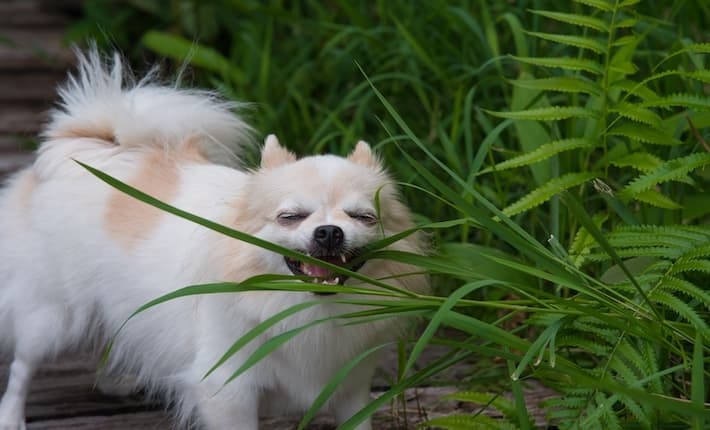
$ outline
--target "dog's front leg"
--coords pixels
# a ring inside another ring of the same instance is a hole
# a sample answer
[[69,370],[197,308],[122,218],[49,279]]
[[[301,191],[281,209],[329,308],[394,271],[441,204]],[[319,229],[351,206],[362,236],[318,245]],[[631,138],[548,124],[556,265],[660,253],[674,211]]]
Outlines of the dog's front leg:
[[[342,424],[358,412],[370,402],[370,383],[366,384],[361,384],[350,389],[347,393],[340,396],[337,402],[333,407],[333,412],[337,423]],[[356,427],[356,430],[371,430],[371,420],[369,418]]]
[[0,403],[0,430],[25,430],[25,416],[24,418],[25,404],[31,379],[36,367],[33,362],[22,358],[16,355],[11,365],[6,391],[5,392]]
[[207,383],[200,389],[200,398],[198,407],[201,420],[206,430],[258,430],[258,389],[233,381],[224,387]]

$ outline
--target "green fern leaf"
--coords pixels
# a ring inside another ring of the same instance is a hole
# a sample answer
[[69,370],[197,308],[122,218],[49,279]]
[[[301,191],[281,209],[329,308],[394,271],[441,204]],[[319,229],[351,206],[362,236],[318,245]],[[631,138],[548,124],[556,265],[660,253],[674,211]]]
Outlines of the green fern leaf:
[[574,149],[583,148],[592,148],[596,146],[597,142],[589,139],[579,138],[571,138],[552,142],[542,145],[530,153],[524,154],[502,162],[497,164],[494,168],[488,168],[481,172],[499,171],[528,165],[543,161],[557,154]]
[[641,234],[634,232],[622,231],[614,231],[608,235],[607,239],[612,246],[620,248],[635,248],[647,246],[651,247],[656,246],[665,246],[671,248],[678,248],[682,250],[689,250],[695,248],[695,242],[690,240],[686,237],[678,236],[671,234],[658,233],[656,234]]
[[703,304],[706,309],[710,310],[710,294],[706,291],[696,286],[692,283],[686,280],[672,276],[665,276],[659,286],[660,289],[669,290],[681,293]]
[[678,107],[689,108],[699,110],[710,110],[710,98],[694,94],[684,93],[677,93],[662,97],[646,101],[641,104],[644,107]]
[[[634,18],[628,18],[615,22],[612,26],[612,28],[616,29],[623,28],[630,28],[635,26],[638,22],[638,20]],[[638,39],[638,37],[636,36],[630,36],[636,39]]]
[[679,55],[687,53],[698,54],[706,54],[710,53],[710,43],[694,43],[688,45],[681,49],[670,54],[666,59]]
[[576,77],[552,77],[554,78],[532,79],[526,79],[512,80],[511,84],[518,87],[541,91],[552,91],[576,93],[583,93],[597,95],[601,94],[601,88],[595,83]]
[[674,237],[682,238],[683,240],[698,243],[705,242],[710,240],[710,227],[706,226],[673,225],[671,226],[649,225],[632,225],[630,226],[623,226],[616,229],[612,234],[625,233],[631,233],[651,235],[653,236]]
[[521,57],[513,56],[514,59],[520,62],[543,67],[558,68],[575,71],[586,71],[594,74],[601,75],[603,72],[602,66],[598,62],[586,59],[582,59],[574,57]]
[[659,99],[659,95],[649,88],[646,84],[650,79],[646,79],[641,83],[628,79],[617,81],[611,84],[611,90],[622,90],[630,95],[637,96],[645,100]]
[[702,70],[698,70],[690,72],[684,73],[684,76],[702,82],[706,83],[710,83],[710,70],[704,69]]
[[654,170],[650,171],[635,179],[623,189],[621,194],[628,197],[632,197],[659,184],[679,179],[697,168],[710,164],[710,153],[697,153],[691,155],[670,160],[665,162]]
[[661,129],[635,123],[626,122],[615,126],[607,132],[608,135],[617,136],[621,136],[647,143],[661,145],[680,145],[682,142],[667,134]]
[[617,60],[610,63],[609,68],[611,71],[623,74],[624,75],[631,75],[637,72],[638,68],[633,62],[624,60]]
[[[681,254],[677,249],[673,248],[659,246],[657,247],[635,248],[617,249],[616,252],[622,258],[629,258],[641,256],[649,257],[668,258],[668,257],[675,258],[679,257]],[[609,261],[611,258],[607,253],[592,253],[587,256],[587,260],[599,262],[604,261]]]
[[538,32],[526,31],[527,34],[541,39],[577,48],[586,49],[594,52],[598,54],[605,52],[606,47],[596,40],[579,36],[566,35]]
[[638,193],[633,197],[637,200],[649,204],[653,206],[665,209],[674,210],[682,209],[684,207],[677,203],[668,197],[652,189],[651,189]]
[[508,112],[500,111],[493,111],[483,110],[489,114],[498,117],[519,120],[548,121],[556,121],[570,118],[595,117],[595,113],[585,108],[572,106],[551,106],[547,107],[536,108],[519,111],[512,111]]
[[656,128],[660,128],[663,121],[661,117],[651,110],[630,103],[622,102],[609,111],[614,112],[621,116],[637,122],[648,124]]
[[575,2],[590,6],[603,11],[612,11],[614,8],[614,4],[607,0],[574,0]]
[[610,164],[619,167],[630,167],[645,172],[651,171],[661,165],[664,162],[659,158],[647,152],[641,152],[639,153],[631,153],[619,158],[610,160]]
[[528,210],[545,202],[555,195],[563,191],[591,180],[597,176],[593,173],[585,172],[579,173],[570,173],[553,179],[524,196],[503,210],[504,214],[511,216]]
[[632,44],[638,43],[640,37],[636,36],[628,35],[627,36],[623,36],[615,40],[612,44],[613,47],[619,47],[627,45]]
[[606,23],[599,19],[588,16],[568,13],[564,13],[545,10],[530,10],[532,13],[543,16],[550,19],[578,26],[590,28],[602,32],[608,32],[608,27]]
[[687,252],[682,255],[682,258],[690,259],[697,258],[706,257],[710,257],[710,243],[703,245],[699,246],[695,246]]
[[619,8],[623,8],[635,5],[641,2],[641,0],[623,0],[618,6]]
[[677,262],[672,266],[670,273],[671,275],[675,275],[681,273],[698,271],[696,272],[710,273],[710,260],[702,259],[691,259]]
[[702,330],[707,330],[708,327],[703,318],[684,301],[662,290],[654,290],[649,295],[649,299],[656,303],[659,303],[663,305],[673,312],[680,316],[691,324],[697,329]]

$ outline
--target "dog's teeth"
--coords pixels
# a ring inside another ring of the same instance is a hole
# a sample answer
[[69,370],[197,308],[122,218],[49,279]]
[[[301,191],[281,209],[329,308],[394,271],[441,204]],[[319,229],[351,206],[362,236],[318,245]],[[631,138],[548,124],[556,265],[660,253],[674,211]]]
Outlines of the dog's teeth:
[[342,262],[342,263],[346,263],[346,261],[347,261],[345,256],[344,254],[340,254],[340,258]]

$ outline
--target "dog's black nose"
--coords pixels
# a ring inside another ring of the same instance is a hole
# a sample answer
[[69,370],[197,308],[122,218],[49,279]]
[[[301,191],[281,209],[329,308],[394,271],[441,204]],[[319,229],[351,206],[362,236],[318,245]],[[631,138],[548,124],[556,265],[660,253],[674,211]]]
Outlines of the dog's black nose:
[[343,246],[344,240],[344,232],[340,227],[333,225],[323,225],[316,228],[313,235],[315,242],[324,248],[328,251],[337,251]]

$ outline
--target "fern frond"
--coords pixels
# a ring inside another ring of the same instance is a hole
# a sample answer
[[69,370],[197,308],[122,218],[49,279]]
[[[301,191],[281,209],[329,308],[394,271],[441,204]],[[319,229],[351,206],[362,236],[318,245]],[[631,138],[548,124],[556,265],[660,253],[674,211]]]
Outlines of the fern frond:
[[578,36],[554,34],[552,33],[526,31],[527,34],[538,38],[556,43],[577,48],[586,49],[594,52],[600,54],[604,52],[606,48],[603,44],[593,39]]
[[705,245],[695,247],[682,255],[681,258],[688,259],[692,259],[704,257],[710,257],[710,243],[706,243]]
[[640,106],[625,102],[618,103],[615,108],[610,110],[610,112],[615,113],[625,118],[638,122],[650,125],[659,129],[663,121],[661,117],[651,110]]
[[[680,256],[680,251],[674,248],[662,247],[645,247],[643,248],[629,248],[616,250],[618,255],[623,258],[628,258],[641,256],[662,258],[665,257],[674,257],[676,258]],[[587,260],[600,262],[601,261],[609,261],[611,258],[607,253],[592,253],[587,256]]]
[[482,171],[483,174],[494,170],[499,171],[529,165],[543,161],[559,153],[579,148],[592,148],[596,146],[596,142],[589,139],[577,138],[554,141],[542,145],[533,151],[496,164],[494,168],[488,168]]
[[616,229],[613,234],[621,233],[625,232],[630,233],[657,235],[672,236],[682,238],[689,241],[700,242],[710,240],[710,226],[671,225],[648,225],[636,225],[622,226]]
[[587,59],[582,59],[574,57],[523,57],[513,56],[514,59],[520,62],[543,67],[554,68],[560,68],[565,70],[580,71],[586,71],[598,75],[603,74],[603,70],[601,65],[598,62]]
[[[639,21],[635,18],[631,17],[629,18],[623,19],[613,23],[612,28],[614,29],[625,28],[629,28],[635,26],[638,22]],[[630,36],[628,37],[639,38],[636,36]]]
[[610,347],[609,345],[592,340],[583,338],[579,334],[566,333],[557,336],[557,344],[559,348],[569,347],[572,348],[581,349],[596,355],[603,356],[609,353]]
[[684,73],[684,76],[705,83],[710,83],[710,70],[704,69],[702,70],[698,70],[690,72]]
[[543,91],[551,91],[575,93],[583,93],[596,95],[600,95],[602,91],[600,86],[593,82],[577,77],[551,77],[553,78],[533,79],[522,79],[509,81],[515,86],[528,89]]
[[503,213],[510,216],[526,211],[545,202],[555,195],[563,191],[589,181],[593,179],[596,175],[589,172],[581,172],[579,173],[570,173],[553,179],[532,191],[504,209]]
[[499,117],[520,120],[547,121],[554,121],[572,118],[595,117],[595,113],[587,109],[581,107],[567,106],[550,106],[545,107],[516,111],[493,111],[483,110],[488,114]]
[[659,303],[663,305],[671,311],[675,313],[687,321],[699,330],[707,330],[708,327],[703,318],[684,301],[662,290],[656,290],[649,294],[649,298],[655,303]]
[[574,0],[575,2],[590,6],[605,12],[611,11],[615,8],[613,2],[606,0]]
[[669,290],[681,293],[703,304],[706,309],[710,310],[710,294],[706,291],[696,286],[692,283],[683,279],[669,275],[663,278],[658,288],[665,290]]
[[601,20],[593,17],[576,14],[557,12],[545,10],[529,10],[531,13],[561,22],[577,26],[590,28],[602,32],[608,32],[609,29],[607,24]]
[[652,189],[649,189],[634,195],[634,199],[651,205],[659,208],[671,210],[676,210],[681,209],[684,207],[663,194]]
[[710,110],[710,98],[699,95],[686,93],[678,93],[645,101],[640,104],[644,107],[679,107],[700,110]]
[[672,275],[676,275],[680,273],[689,272],[696,272],[710,273],[710,260],[702,259],[691,259],[677,262],[672,266],[670,273]]
[[696,241],[689,240],[687,236],[680,236],[672,234],[656,233],[658,234],[642,234],[620,230],[610,233],[607,237],[609,243],[618,248],[635,248],[649,246],[664,246],[670,248],[677,248],[683,251],[695,248]]
[[608,135],[617,136],[621,136],[646,143],[661,145],[680,145],[682,142],[667,134],[662,130],[658,128],[646,126],[635,123],[627,122],[615,126],[607,132]]
[[629,79],[625,79],[613,83],[611,87],[614,90],[621,90],[630,95],[638,97],[644,100],[651,100],[659,98],[658,94],[649,88],[646,84],[650,79],[646,79],[640,83]]
[[679,179],[696,169],[703,166],[710,164],[710,153],[696,153],[687,156],[674,159],[665,162],[652,171],[650,171],[635,179],[622,190],[622,194],[632,197],[659,184]]
[[631,153],[619,158],[610,160],[610,164],[619,167],[630,167],[645,172],[651,171],[661,165],[664,162],[659,158],[647,152],[638,152],[636,153]]

